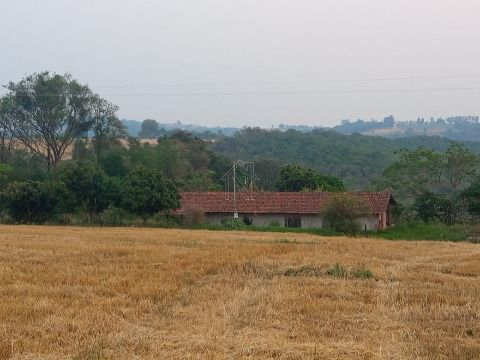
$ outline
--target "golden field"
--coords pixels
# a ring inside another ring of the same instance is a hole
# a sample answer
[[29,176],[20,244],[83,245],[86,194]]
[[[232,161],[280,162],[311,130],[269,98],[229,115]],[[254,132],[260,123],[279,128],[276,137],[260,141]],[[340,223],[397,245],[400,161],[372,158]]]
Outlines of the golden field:
[[[480,359],[480,245],[466,243],[389,241],[353,238],[326,238],[303,234],[287,234],[118,228],[86,228],[34,226],[0,226],[0,359],[70,359],[85,360],[108,359]],[[351,274],[358,269],[373,271],[373,278],[360,279]],[[331,269],[337,262],[349,272],[346,276],[333,276]]]

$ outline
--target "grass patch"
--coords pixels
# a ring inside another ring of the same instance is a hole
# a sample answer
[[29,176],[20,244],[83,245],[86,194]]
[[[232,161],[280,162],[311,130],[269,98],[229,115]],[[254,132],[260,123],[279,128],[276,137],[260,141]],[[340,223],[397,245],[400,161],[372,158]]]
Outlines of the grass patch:
[[326,269],[308,265],[304,265],[296,268],[289,268],[284,272],[284,276],[295,277],[302,276],[319,277],[324,276],[328,276],[343,279],[370,279],[374,276],[372,271],[364,267],[363,267],[349,271],[343,266],[338,263],[333,266]]
[[341,265],[337,263],[336,265],[331,268],[327,270],[326,274],[329,276],[331,276],[339,278],[346,278],[348,273],[346,269]]
[[284,275],[287,276],[293,276],[291,277],[300,276],[314,276],[314,277],[323,275],[323,272],[319,268],[311,266],[306,265],[298,268],[289,268],[285,271]]
[[362,268],[353,270],[350,273],[350,274],[353,278],[362,279],[369,279],[373,278],[373,272],[363,267]]
[[417,224],[415,225],[400,225],[392,227],[388,229],[369,233],[369,236],[374,237],[392,240],[430,240],[453,241],[466,241],[468,238],[468,230],[465,226],[457,225],[448,226],[443,224]]
[[[309,229],[305,228],[290,228],[274,226],[255,226],[251,225],[247,226],[235,230],[239,230],[255,232],[261,232],[284,233],[297,233],[312,234],[322,236],[343,236],[343,234],[338,232],[333,231],[328,229],[321,229],[313,228]],[[198,229],[218,231],[222,231],[229,230],[224,225],[210,224],[198,224],[187,228],[192,230]]]

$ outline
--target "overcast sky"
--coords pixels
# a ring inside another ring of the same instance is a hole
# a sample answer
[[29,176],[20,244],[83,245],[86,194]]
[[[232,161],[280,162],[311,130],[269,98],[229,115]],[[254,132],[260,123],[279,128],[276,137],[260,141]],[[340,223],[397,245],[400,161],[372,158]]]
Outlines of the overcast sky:
[[0,0],[0,84],[20,80],[24,75],[45,70],[61,73],[68,72],[100,94],[119,105],[121,118],[138,119],[153,118],[161,122],[175,122],[230,126],[256,125],[266,127],[281,123],[329,126],[347,118],[381,119],[389,113],[402,120],[423,117],[480,114],[480,0],[134,0]]

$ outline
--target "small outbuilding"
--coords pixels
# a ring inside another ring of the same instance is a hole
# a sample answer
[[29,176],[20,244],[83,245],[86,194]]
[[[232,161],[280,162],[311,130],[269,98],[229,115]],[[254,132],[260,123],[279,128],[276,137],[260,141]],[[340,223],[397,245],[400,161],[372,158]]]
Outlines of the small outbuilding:
[[[235,201],[232,193],[218,192],[186,192],[181,194],[181,208],[176,211],[177,214],[185,215],[188,209],[195,208],[203,212],[206,222],[213,224],[220,224],[224,221],[232,218],[236,212],[239,219],[256,226],[269,226],[273,225],[285,227],[310,228],[322,228],[324,224],[320,214],[333,196],[339,193],[319,192],[257,192],[249,194],[236,194]],[[375,230],[384,229],[392,225],[392,206],[396,203],[390,192],[352,192],[347,194],[357,197],[367,206],[368,214],[363,218],[359,219],[360,224],[368,230]]]

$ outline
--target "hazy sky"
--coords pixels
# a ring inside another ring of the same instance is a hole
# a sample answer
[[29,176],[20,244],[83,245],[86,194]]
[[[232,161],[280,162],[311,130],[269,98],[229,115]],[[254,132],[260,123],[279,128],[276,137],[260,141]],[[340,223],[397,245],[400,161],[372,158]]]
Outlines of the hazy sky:
[[46,70],[62,73],[69,72],[76,78],[120,106],[120,116],[132,119],[154,118],[162,122],[178,121],[210,125],[250,125],[269,126],[280,123],[318,125],[332,125],[346,118],[380,119],[391,113],[398,119],[480,113],[480,0],[134,0],[0,0],[0,84],[19,80],[26,74]]

